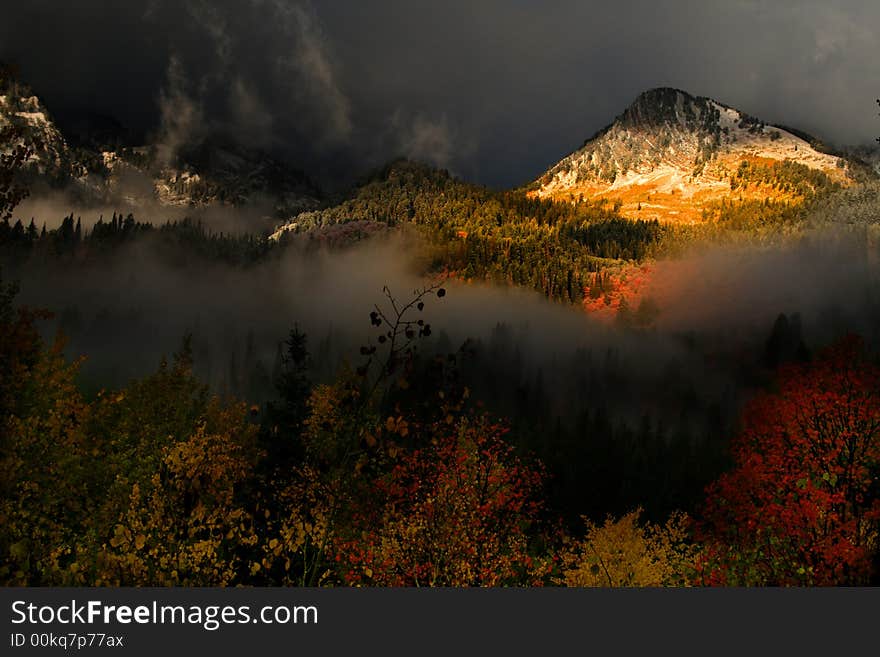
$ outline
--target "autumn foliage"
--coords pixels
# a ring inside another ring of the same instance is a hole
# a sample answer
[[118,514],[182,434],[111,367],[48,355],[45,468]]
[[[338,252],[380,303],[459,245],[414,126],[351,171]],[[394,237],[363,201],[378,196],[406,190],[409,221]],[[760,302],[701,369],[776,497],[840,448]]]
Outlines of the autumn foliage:
[[147,481],[132,483],[127,507],[121,511],[108,542],[103,547],[103,578],[105,583],[135,585],[144,581],[170,585],[214,585],[236,583],[247,566],[245,549],[258,543],[250,504],[235,494],[246,483],[258,456],[254,446],[254,427],[246,425],[244,410],[233,407],[221,409],[214,402],[189,437],[162,449],[160,467]]
[[628,311],[637,309],[647,299],[646,295],[653,282],[653,269],[650,264],[622,266],[617,272],[605,271],[591,275],[589,287],[584,290],[583,308],[596,318],[612,321],[622,309]]
[[585,518],[586,531],[583,538],[572,540],[560,553],[561,573],[556,582],[567,586],[592,587],[681,586],[689,583],[697,550],[690,538],[691,520],[684,513],[674,513],[665,524],[642,523],[641,510],[637,509],[616,520],[609,516],[601,526]]
[[511,447],[502,440],[504,428],[486,422],[461,420],[428,445],[405,452],[388,472],[376,478],[373,488],[379,500],[358,507],[351,530],[339,538],[335,547],[336,559],[347,583],[401,586],[495,586],[507,584],[541,582],[541,565],[530,553],[530,535],[538,524],[542,472],[514,457]]
[[880,524],[880,371],[859,339],[848,337],[809,362],[781,366],[773,388],[755,396],[743,413],[741,429],[731,444],[732,469],[709,487],[700,515],[644,520],[639,509],[618,518],[584,518],[583,527],[568,534],[543,502],[550,476],[537,461],[513,447],[506,424],[469,403],[470,393],[439,365],[431,388],[418,378],[416,344],[428,325],[406,313],[423,313],[422,299],[369,316],[381,339],[363,349],[364,366],[342,371],[333,382],[313,386],[308,380],[305,336],[292,332],[286,369],[279,378],[279,399],[265,408],[263,419],[243,402],[214,396],[193,374],[189,340],[153,373],[122,388],[86,397],[77,385],[78,364],[64,358],[61,340],[45,344],[34,322],[43,315],[12,307],[14,289],[6,286],[0,301],[0,582],[7,585],[169,585],[528,586],[554,584],[571,586],[796,585],[862,584],[875,582]]
[[872,571],[872,555],[876,553],[880,515],[878,480],[880,461],[880,369],[868,359],[861,340],[851,336],[821,354],[815,363],[783,366],[778,373],[777,390],[757,396],[744,413],[742,430],[731,445],[735,467],[710,488],[706,505],[704,530],[707,548],[701,564],[704,581],[715,584],[829,585],[866,583]]

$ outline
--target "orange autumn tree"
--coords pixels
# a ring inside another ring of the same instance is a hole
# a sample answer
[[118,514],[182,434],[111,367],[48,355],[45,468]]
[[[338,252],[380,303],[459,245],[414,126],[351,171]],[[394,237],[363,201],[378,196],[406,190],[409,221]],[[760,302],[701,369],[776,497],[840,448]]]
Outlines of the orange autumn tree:
[[373,485],[378,496],[354,511],[352,532],[335,543],[335,558],[344,581],[351,585],[434,586],[491,586],[540,583],[545,570],[530,554],[530,540],[536,529],[541,506],[537,496],[543,477],[542,471],[519,460],[502,438],[505,429],[482,420],[460,419],[443,433],[437,431],[429,446],[407,450],[387,474],[378,475]]
[[870,359],[861,340],[851,335],[820,355],[814,363],[785,366],[778,371],[777,389],[754,398],[744,413],[742,431],[732,445],[734,468],[709,488],[703,528],[708,547],[701,566],[707,583],[737,585],[813,585],[862,584],[869,581],[877,549],[880,502],[877,479],[880,474],[880,368]]

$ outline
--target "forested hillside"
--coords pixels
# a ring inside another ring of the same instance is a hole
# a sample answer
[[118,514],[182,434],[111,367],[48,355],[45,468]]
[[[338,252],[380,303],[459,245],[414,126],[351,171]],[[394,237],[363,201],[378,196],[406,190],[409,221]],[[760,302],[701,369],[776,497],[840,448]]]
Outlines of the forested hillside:
[[485,279],[533,288],[553,299],[576,303],[582,300],[592,274],[611,264],[624,260],[639,260],[654,253],[667,231],[657,222],[624,219],[612,204],[600,202],[561,203],[529,197],[520,191],[494,191],[458,180],[446,172],[408,161],[398,161],[377,173],[373,179],[357,188],[350,198],[326,210],[303,213],[272,236],[277,239],[323,227],[357,220],[379,222],[394,226],[413,224],[420,228],[433,245],[434,267],[467,279]]

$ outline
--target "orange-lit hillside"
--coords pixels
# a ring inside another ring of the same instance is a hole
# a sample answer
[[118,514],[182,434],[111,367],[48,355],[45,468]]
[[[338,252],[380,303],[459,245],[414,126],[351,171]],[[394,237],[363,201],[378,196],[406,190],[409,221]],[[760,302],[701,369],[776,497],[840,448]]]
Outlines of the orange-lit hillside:
[[531,195],[565,201],[600,198],[619,204],[621,213],[629,218],[681,223],[698,223],[721,200],[765,200],[799,202],[816,185],[847,184],[849,177],[845,162],[836,157],[817,149],[812,142],[787,130],[769,125],[708,98],[696,98],[675,89],[655,89],[641,95],[613,124],[549,170],[536,183]]

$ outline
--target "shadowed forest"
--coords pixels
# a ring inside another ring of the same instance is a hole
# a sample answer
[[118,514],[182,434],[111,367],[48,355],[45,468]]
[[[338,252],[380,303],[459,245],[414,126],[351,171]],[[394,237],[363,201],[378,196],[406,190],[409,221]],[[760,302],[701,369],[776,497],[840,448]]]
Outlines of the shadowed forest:
[[[529,293],[446,280],[407,288],[416,278],[395,265],[344,294],[342,281],[377,259],[389,262],[405,243],[271,246],[255,238],[220,236],[188,223],[152,227],[119,217],[85,231],[69,219],[44,234],[11,229],[4,235],[8,269],[21,277],[3,287],[3,578],[8,584],[201,585],[541,585],[866,584],[876,573],[878,368],[869,343],[840,331],[842,326],[870,325],[870,308],[826,308],[827,314],[782,314],[758,327],[729,318],[688,332],[660,328],[635,317],[608,325]],[[257,293],[279,271],[295,285],[307,278],[327,297],[284,306],[277,296]],[[42,305],[21,304],[22,293],[39,276],[56,277],[56,295],[30,292]],[[211,305],[252,296],[253,313],[214,314]],[[393,275],[407,295],[382,291],[380,278]],[[253,263],[279,258],[266,276]]]

